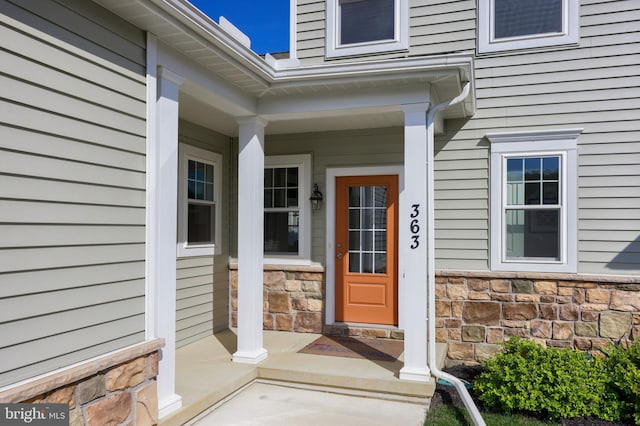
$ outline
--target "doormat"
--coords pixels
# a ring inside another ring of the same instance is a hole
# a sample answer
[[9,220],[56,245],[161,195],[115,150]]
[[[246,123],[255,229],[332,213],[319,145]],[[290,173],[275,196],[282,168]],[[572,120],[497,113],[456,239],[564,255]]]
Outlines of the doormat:
[[365,359],[377,361],[395,361],[400,356],[404,349],[403,341],[358,338],[339,336],[322,336],[299,351],[301,353]]

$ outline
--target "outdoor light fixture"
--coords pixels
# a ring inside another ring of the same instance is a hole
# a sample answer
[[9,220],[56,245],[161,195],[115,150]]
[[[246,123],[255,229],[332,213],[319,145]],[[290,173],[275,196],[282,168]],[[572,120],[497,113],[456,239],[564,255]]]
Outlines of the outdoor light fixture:
[[318,185],[319,184],[314,184],[314,187],[310,200],[312,204],[312,209],[315,210],[319,210],[321,207],[323,199],[323,195],[321,191],[319,190]]

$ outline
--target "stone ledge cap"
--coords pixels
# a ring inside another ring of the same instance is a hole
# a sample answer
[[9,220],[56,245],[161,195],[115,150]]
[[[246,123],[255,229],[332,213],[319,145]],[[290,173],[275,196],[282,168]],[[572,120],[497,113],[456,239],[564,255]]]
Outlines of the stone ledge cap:
[[543,280],[566,281],[573,281],[590,282],[602,284],[640,284],[640,277],[633,275],[626,276],[624,275],[601,275],[591,274],[557,273],[533,272],[506,272],[484,271],[467,271],[445,270],[435,270],[436,277],[455,277],[474,278],[497,279],[522,279]]
[[17,403],[43,394],[52,390],[78,381],[114,366],[141,356],[156,352],[165,345],[164,339],[157,338],[114,351],[59,369],[55,371],[19,382],[0,389],[0,403]]

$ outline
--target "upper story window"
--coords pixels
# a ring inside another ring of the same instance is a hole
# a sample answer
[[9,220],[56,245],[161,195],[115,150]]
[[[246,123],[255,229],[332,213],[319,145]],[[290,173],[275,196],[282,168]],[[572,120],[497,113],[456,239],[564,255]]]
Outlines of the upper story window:
[[408,46],[408,0],[326,0],[327,8],[327,19],[326,28],[327,39],[326,54],[327,58],[369,54],[399,50],[406,50]]
[[178,257],[213,255],[220,246],[220,221],[219,204],[221,181],[221,155],[188,145],[180,144],[179,148],[178,217],[178,232],[177,253]]
[[287,156],[271,156],[265,158],[264,181],[264,252],[267,262],[282,263],[294,263],[300,261],[308,262],[310,258],[310,232],[311,220],[309,195],[311,184],[311,160],[309,155],[289,155]]
[[571,272],[577,272],[577,140],[580,130],[571,130],[488,134],[491,145],[491,270],[502,271]]
[[479,0],[478,49],[480,53],[578,43],[578,0],[537,0],[533,1],[515,0]]

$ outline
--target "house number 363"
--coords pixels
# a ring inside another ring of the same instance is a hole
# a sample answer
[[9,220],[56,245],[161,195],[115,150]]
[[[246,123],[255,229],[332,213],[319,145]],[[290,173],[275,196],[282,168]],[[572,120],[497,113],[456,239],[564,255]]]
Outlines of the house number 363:
[[419,222],[419,217],[420,213],[419,209],[420,205],[418,204],[413,204],[411,207],[411,212],[410,216],[411,220],[410,225],[411,240],[412,242],[410,248],[413,249],[417,249],[420,244],[419,237],[420,237],[419,233],[420,229]]

